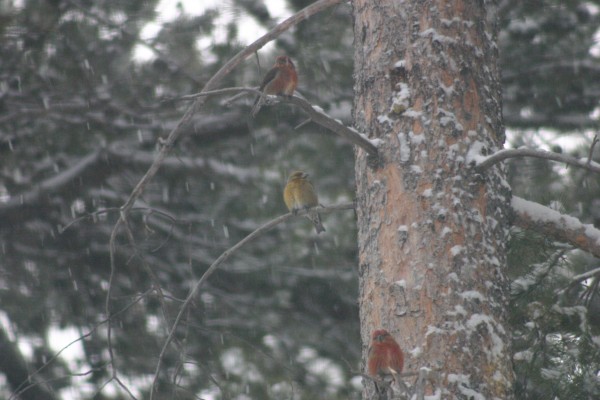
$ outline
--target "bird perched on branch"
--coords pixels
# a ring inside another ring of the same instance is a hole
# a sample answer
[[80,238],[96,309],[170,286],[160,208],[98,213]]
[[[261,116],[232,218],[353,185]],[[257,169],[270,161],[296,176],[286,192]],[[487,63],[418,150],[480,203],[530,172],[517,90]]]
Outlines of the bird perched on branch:
[[271,95],[292,96],[297,86],[298,79],[295,66],[290,57],[286,56],[278,56],[274,65],[265,76],[261,84],[259,89],[262,93],[255,101],[251,112],[253,117],[257,114],[265,100],[266,95]]
[[389,333],[383,329],[373,331],[370,346],[368,352],[368,373],[375,381],[376,389],[378,393],[386,389],[379,386],[376,382],[386,382],[388,388],[392,383],[397,381],[397,376],[402,372],[404,361],[403,353],[399,345]]
[[317,234],[326,231],[321,222],[320,215],[314,210],[309,210],[310,209],[319,205],[318,198],[316,193],[312,184],[308,179],[308,174],[302,171],[296,171],[291,174],[284,189],[283,198],[284,196],[284,201],[289,211],[295,214],[302,209],[307,209],[309,211],[306,215],[309,220],[314,224]]

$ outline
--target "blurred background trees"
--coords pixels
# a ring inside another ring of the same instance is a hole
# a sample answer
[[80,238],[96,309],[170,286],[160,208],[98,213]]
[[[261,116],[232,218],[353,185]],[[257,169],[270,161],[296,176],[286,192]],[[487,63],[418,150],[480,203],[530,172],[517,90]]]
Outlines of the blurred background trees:
[[[0,330],[0,358],[21,357],[31,372],[45,366],[34,378],[54,398],[127,399],[114,383],[101,390],[109,378],[105,304],[110,268],[107,244],[120,207],[152,161],[159,141],[178,121],[188,104],[176,98],[197,92],[208,78],[250,40],[239,21],[252,19],[266,30],[276,23],[269,1],[230,0],[193,15],[182,3],[174,20],[164,20],[156,11],[159,1],[25,0],[0,4]],[[249,117],[250,97],[228,103],[216,97],[200,112],[134,208],[130,226],[136,246],[123,235],[118,236],[112,310],[124,309],[114,319],[113,346],[120,377],[139,398],[146,397],[164,336],[189,289],[218,255],[269,219],[286,212],[280,193],[290,171],[301,168],[310,174],[323,204],[353,201],[353,147],[313,124],[293,129],[306,119],[300,110],[284,104],[263,108],[255,120]],[[357,302],[356,226],[352,211],[324,215],[325,234],[316,236],[309,222],[298,218],[281,225],[238,253],[210,278],[187,315],[176,344],[167,354],[160,383],[162,398],[260,399],[265,398],[326,399],[360,398],[360,347]],[[587,156],[598,121],[600,73],[597,42],[600,1],[507,1],[499,2],[505,121],[509,130],[507,146],[535,146]],[[596,258],[538,235],[514,229],[509,257],[514,299],[511,307],[519,399],[590,398],[600,395],[600,302],[596,277],[577,280],[576,275],[600,267]],[[350,6],[342,4],[299,25],[278,40],[229,76],[223,86],[256,86],[277,55],[289,54],[299,69],[301,94],[350,125],[352,97],[352,23]],[[600,223],[598,176],[540,160],[511,160],[509,170],[514,194],[549,205],[589,223]],[[18,364],[0,362],[0,397],[9,397],[17,388],[8,370]],[[288,15],[311,3],[303,0],[282,1]],[[49,363],[54,354],[74,339],[92,332]],[[158,27],[150,38],[141,34],[151,23]],[[154,285],[160,285],[165,298],[158,296]],[[141,48],[152,57],[139,58]]]

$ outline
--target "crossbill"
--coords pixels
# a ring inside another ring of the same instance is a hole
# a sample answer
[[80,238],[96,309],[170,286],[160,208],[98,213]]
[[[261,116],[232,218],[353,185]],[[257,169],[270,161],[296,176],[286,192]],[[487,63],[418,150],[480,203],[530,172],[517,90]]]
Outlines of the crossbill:
[[311,210],[310,209],[319,205],[318,198],[316,193],[312,184],[308,179],[308,174],[302,171],[296,171],[291,174],[284,189],[283,198],[284,196],[284,201],[289,211],[295,214],[302,209],[306,209],[310,211],[306,215],[309,220],[314,224],[317,234],[326,231],[322,224],[320,216],[315,210]]
[[286,56],[278,56],[274,65],[265,76],[261,84],[259,89],[262,93],[255,101],[252,110],[252,114],[253,118],[257,114],[265,100],[266,95],[273,95],[292,96],[297,86],[298,79],[295,66],[290,57]]
[[[390,377],[392,382],[396,381],[396,376],[402,372],[404,361],[403,353],[399,345],[389,333],[385,329],[375,330],[372,334],[372,339],[368,353],[368,373],[375,381],[389,381]],[[376,387],[378,391],[380,390],[376,382]]]

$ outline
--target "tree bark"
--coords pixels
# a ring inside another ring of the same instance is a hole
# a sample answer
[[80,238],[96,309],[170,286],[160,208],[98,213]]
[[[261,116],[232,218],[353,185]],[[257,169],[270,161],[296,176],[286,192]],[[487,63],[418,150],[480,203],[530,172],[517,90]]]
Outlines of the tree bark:
[[[370,139],[380,139],[378,160],[374,160],[359,148],[356,153],[356,165],[361,333],[364,364],[371,332],[382,327],[391,332],[406,353],[405,371],[415,371],[426,366],[439,371],[438,382],[428,382],[424,394],[440,393],[441,398],[512,399],[513,376],[509,333],[506,328],[507,282],[505,277],[510,191],[501,166],[496,166],[480,175],[464,166],[468,151],[473,145],[492,152],[502,146],[504,140],[496,38],[496,13],[490,2],[467,0],[378,1],[354,0],[355,74],[354,118],[357,130],[368,134]],[[364,398],[374,398],[372,383],[366,382]],[[405,383],[412,386],[413,380],[405,377]]]

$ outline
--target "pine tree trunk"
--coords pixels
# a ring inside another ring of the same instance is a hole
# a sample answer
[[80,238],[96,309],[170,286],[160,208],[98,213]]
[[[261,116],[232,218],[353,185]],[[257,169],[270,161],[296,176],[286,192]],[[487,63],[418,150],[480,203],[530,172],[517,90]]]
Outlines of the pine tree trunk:
[[[482,176],[475,173],[465,162],[469,151],[494,152],[504,141],[496,37],[496,9],[490,2],[462,0],[383,1],[355,0],[355,96],[354,115],[356,128],[373,139],[380,139],[380,158],[375,162],[359,149],[356,156],[357,206],[359,237],[360,318],[364,361],[372,330],[383,328],[389,330],[405,351],[405,373],[425,367],[439,370],[439,381],[426,386],[426,393],[441,393],[441,398],[512,399],[513,373],[511,363],[510,337],[506,323],[506,247],[510,190],[504,178],[504,171],[497,167]],[[365,398],[373,398],[373,383],[366,382]],[[415,378],[403,378],[411,386]]]

